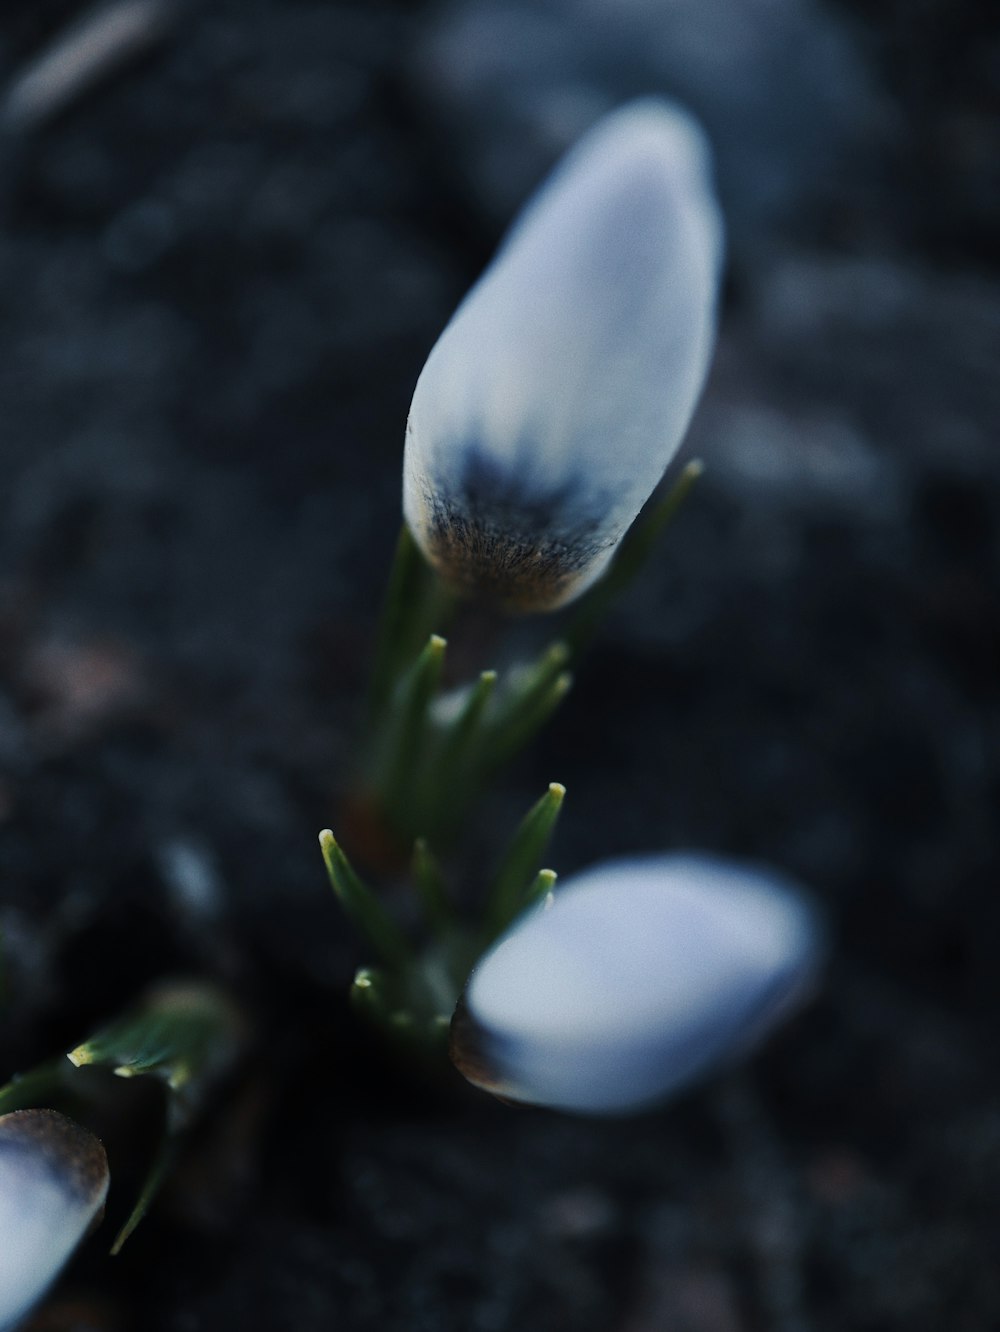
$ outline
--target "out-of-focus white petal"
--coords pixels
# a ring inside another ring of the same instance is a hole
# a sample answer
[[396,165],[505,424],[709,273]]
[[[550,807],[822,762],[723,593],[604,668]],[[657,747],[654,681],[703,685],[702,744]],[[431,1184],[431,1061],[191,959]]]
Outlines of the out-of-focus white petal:
[[0,1329],[14,1328],[44,1293],[72,1253],[103,1206],[108,1186],[108,1167],[103,1147],[93,1135],[54,1110],[20,1110],[0,1117]]
[[584,1113],[616,1113],[640,1108],[663,1098],[711,1068],[746,1051],[812,989],[820,957],[820,932],[813,912],[796,889],[775,873],[705,856],[669,855],[604,862],[564,883],[550,907],[525,915],[476,965],[453,1024],[452,1057],[469,1080],[511,1099]]
[[575,147],[525,208],[490,267],[465,299],[430,354],[416,388],[410,412],[404,467],[404,512],[427,556],[452,583],[516,609],[549,609],[573,598],[599,575],[679,447],[703,384],[712,349],[723,229],[710,180],[708,151],[701,131],[685,113],[650,98],[630,105],[603,120]]

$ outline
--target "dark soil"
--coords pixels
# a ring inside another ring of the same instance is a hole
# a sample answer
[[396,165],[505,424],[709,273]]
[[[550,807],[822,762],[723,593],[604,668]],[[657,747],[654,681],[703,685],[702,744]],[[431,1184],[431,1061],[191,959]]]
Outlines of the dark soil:
[[[133,1198],[142,1154],[108,1139],[113,1181],[108,1216],[36,1319],[38,1328],[458,1332],[977,1332],[1000,1326],[1000,1130],[997,810],[1000,803],[1000,403],[995,90],[999,35],[972,3],[928,0],[914,17],[895,4],[778,4],[832,60],[813,64],[820,116],[752,59],[704,63],[683,89],[712,129],[723,168],[748,136],[776,173],[722,171],[733,258],[719,356],[689,444],[709,467],[658,557],[611,620],[553,726],[509,773],[473,824],[453,871],[476,888],[514,820],[553,778],[570,789],[553,858],[561,872],[621,852],[695,846],[774,862],[812,888],[831,918],[831,960],[822,993],[745,1071],[629,1122],[591,1122],[497,1105],[458,1078],[400,1066],[350,1014],[345,991],[364,955],[330,898],[315,840],[347,798],[377,607],[398,526],[401,446],[411,387],[434,338],[497,241],[507,162],[534,176],[556,148],[504,81],[463,80],[448,24],[492,7],[209,0],[176,7],[161,38],[44,123],[7,131],[0,168],[0,907],[9,1002],[0,1033],[0,1079],[70,1047],[160,977],[198,974],[230,988],[254,1030],[252,1050],[152,1212],[118,1259],[104,1253]],[[669,84],[622,59],[609,71],[584,49],[597,7],[561,0],[553,48],[533,41],[535,87],[586,92],[589,106]],[[39,0],[0,21],[0,73],[8,84],[78,12],[67,0]],[[745,68],[747,117],[732,110],[733,81]]]

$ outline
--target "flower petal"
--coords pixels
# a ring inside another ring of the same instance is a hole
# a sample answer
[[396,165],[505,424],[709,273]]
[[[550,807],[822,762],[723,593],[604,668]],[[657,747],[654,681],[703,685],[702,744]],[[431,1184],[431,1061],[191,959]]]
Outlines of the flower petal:
[[511,1099],[588,1113],[613,1113],[638,1108],[677,1090],[717,1064],[741,1054],[805,995],[815,977],[820,951],[816,918],[799,893],[776,874],[705,856],[671,855],[605,862],[574,878],[557,891],[552,907],[528,913],[480,960],[466,987],[464,1007],[453,1023],[452,1057],[469,1079]]
[[108,1168],[104,1150],[97,1138],[61,1114],[48,1109],[19,1110],[0,1117],[0,1328],[6,1329],[17,1324],[44,1293],[102,1209],[108,1186]]

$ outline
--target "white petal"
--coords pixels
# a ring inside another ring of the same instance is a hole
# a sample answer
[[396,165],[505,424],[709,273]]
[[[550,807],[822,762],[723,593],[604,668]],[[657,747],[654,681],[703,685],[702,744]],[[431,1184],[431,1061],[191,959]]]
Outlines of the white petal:
[[[637,1108],[660,1099],[716,1065],[745,1051],[811,988],[819,958],[819,933],[813,914],[798,892],[777,875],[708,856],[673,855],[606,862],[566,882],[549,909],[530,912],[480,961],[468,982],[456,1040],[459,1066],[475,1082],[517,1100],[586,1113],[611,1113]],[[463,1043],[471,1052],[468,1068],[463,1066]]]
[[43,1294],[81,1240],[103,1204],[109,1183],[105,1152],[97,1139],[72,1121],[52,1110],[23,1110],[0,1116],[0,1329],[15,1327]]
[[404,469],[404,510],[412,531],[445,575],[528,608],[547,608],[571,598],[598,576],[680,445],[705,377],[712,349],[722,232],[703,136],[690,117],[652,98],[607,117],[576,146],[526,208],[491,266],[466,298],[433,349],[417,384],[410,413]]

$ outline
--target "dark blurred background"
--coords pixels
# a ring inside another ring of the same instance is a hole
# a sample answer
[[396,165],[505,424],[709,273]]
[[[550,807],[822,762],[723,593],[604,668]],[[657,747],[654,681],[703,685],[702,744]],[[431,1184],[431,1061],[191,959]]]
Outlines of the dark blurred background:
[[[159,976],[207,975],[238,995],[257,1037],[248,1063],[145,1224],[115,1261],[92,1239],[36,1324],[47,1329],[351,1328],[353,1332],[979,1332],[1000,1325],[997,808],[1000,803],[999,110],[1000,30],[994,5],[954,0],[458,0],[447,4],[138,0],[88,10],[80,0],[7,6],[0,27],[0,904],[9,1006],[0,1026],[0,1079],[74,1043]],[[612,619],[555,724],[502,782],[453,865],[461,881],[479,885],[510,824],[551,779],[570,788],[553,860],[564,873],[608,853],[694,846],[773,861],[811,887],[830,912],[834,945],[824,992],[745,1073],[629,1123],[594,1123],[498,1106],[458,1081],[398,1067],[349,1015],[344,992],[362,954],[329,899],[314,834],[338,816],[357,761],[353,748],[378,604],[398,524],[403,422],[422,359],[524,196],[562,150],[604,111],[645,91],[679,98],[712,136],[729,228],[730,270],[718,358],[688,445],[709,468],[659,555]],[[121,1222],[138,1167],[123,1165],[109,1210]]]

